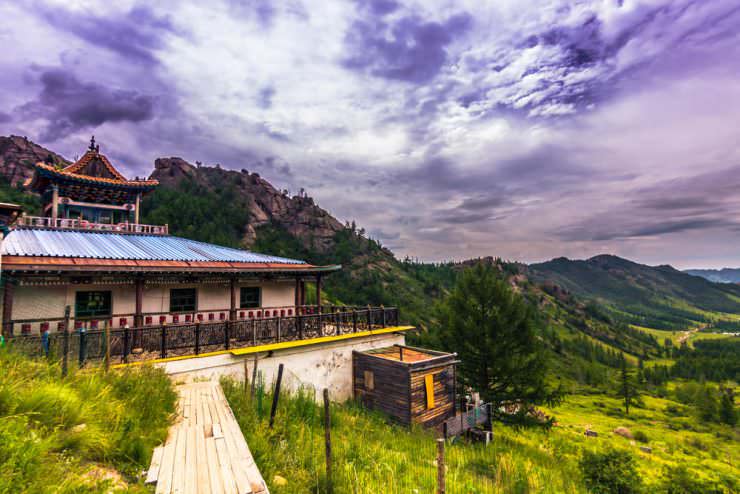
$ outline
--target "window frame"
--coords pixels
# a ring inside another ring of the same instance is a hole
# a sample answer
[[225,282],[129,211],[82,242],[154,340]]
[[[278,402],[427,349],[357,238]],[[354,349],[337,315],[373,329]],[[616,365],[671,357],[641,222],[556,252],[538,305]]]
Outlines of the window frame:
[[[254,309],[262,307],[262,287],[258,286],[244,286],[240,287],[239,306],[240,309]],[[257,301],[248,302],[252,304],[256,303],[256,305],[249,305],[245,300],[245,293],[249,290],[256,290],[257,294]]]
[[[80,290],[75,292],[75,318],[84,319],[104,318],[112,316],[113,312],[113,299],[111,290]],[[89,306],[90,300],[90,294],[98,294],[103,295],[104,302],[107,297],[107,310],[103,309],[93,310],[88,309],[82,313],[80,312],[81,302],[80,298],[83,294],[87,295],[87,300],[86,302]]]
[[[190,313],[197,312],[198,304],[198,292],[197,288],[193,287],[179,287],[177,288],[171,288],[169,295],[169,312],[175,314]],[[175,292],[186,292],[184,291],[192,292],[192,308],[184,306],[184,304],[180,304],[178,307],[173,306],[173,301],[178,297],[174,297]]]

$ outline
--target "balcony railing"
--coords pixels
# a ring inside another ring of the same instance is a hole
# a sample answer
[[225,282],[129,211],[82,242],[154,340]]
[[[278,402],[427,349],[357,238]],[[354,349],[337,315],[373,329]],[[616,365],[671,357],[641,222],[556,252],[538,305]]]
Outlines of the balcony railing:
[[23,227],[30,227],[95,231],[103,231],[123,233],[132,233],[158,235],[168,235],[168,225],[152,225],[126,222],[113,224],[105,223],[96,223],[81,219],[43,217],[33,216],[23,216],[18,219],[17,225]]
[[78,361],[81,368],[89,362],[102,361],[108,354],[112,362],[145,361],[175,356],[198,355],[203,353],[291,341],[316,339],[321,337],[342,335],[393,327],[399,324],[398,308],[391,307],[325,307],[306,306],[292,308],[290,317],[286,308],[237,309],[246,312],[242,318],[240,313],[233,319],[223,318],[214,318],[199,317],[200,313],[194,314],[166,314],[167,320],[171,322],[176,315],[178,322],[159,323],[154,314],[143,314],[145,323],[139,326],[112,328],[111,320],[73,319],[58,321],[52,331],[49,320],[40,323],[36,320],[12,321],[14,327],[41,323],[44,332],[24,333],[7,337],[7,346],[33,356],[43,356],[56,360],[61,359],[67,348],[67,359]]

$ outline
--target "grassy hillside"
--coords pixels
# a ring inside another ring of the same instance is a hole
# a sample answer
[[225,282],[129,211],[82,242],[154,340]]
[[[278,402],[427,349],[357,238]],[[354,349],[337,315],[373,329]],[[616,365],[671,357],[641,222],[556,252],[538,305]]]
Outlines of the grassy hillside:
[[712,283],[702,278],[686,274],[667,266],[646,266],[613,256],[602,255],[583,261],[574,261],[563,258],[529,266],[530,273],[535,280],[554,283],[586,300],[593,300],[606,309],[613,318],[634,325],[666,330],[681,329],[704,325],[740,313],[740,286]]
[[[638,477],[630,492],[673,493],[738,492],[740,480],[735,463],[740,454],[737,430],[718,424],[697,424],[693,417],[693,409],[671,398],[645,398],[641,406],[629,416],[624,415],[617,400],[606,396],[578,395],[569,398],[563,405],[546,411],[556,417],[557,423],[553,430],[513,428],[496,424],[493,443],[488,446],[458,441],[446,447],[447,493],[587,493],[584,471],[578,466],[586,451],[601,454],[616,449],[634,461]],[[381,415],[350,403],[332,406],[332,431],[335,493],[423,493],[435,491],[435,435],[429,430],[404,428],[390,423]],[[322,492],[325,485],[322,411],[313,400],[313,391],[291,396],[282,394],[274,429],[268,429],[270,395],[259,390],[254,402],[245,395],[243,384],[228,380],[223,383],[226,395],[271,491],[275,494]],[[585,428],[596,431],[599,437],[585,437]],[[641,446],[651,448],[651,452],[641,451]]]
[[0,468],[0,493],[52,493],[149,492],[138,477],[139,473],[148,466],[152,449],[164,439],[175,404],[176,397],[168,379],[162,371],[147,367],[121,372],[79,371],[62,380],[59,367],[42,360],[34,361],[0,348]]

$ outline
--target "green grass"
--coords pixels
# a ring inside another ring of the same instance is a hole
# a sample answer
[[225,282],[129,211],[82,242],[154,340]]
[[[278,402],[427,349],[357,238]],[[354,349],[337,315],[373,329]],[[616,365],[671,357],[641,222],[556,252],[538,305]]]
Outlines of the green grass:
[[142,470],[147,468],[153,448],[165,437],[175,405],[176,397],[169,380],[162,371],[146,366],[133,370],[105,373],[101,370],[77,371],[62,379],[59,367],[42,360],[32,360],[0,348],[0,484],[0,493],[73,493],[116,491],[149,492],[137,478]]
[[[665,492],[664,473],[673,467],[686,466],[692,478],[702,482],[716,482],[728,493],[740,487],[740,474],[736,466],[740,451],[739,431],[726,426],[698,423],[689,408],[674,401],[648,396],[643,397],[643,405],[625,416],[618,399],[602,395],[571,395],[563,405],[546,411],[557,418],[557,425],[549,432],[537,429],[517,429],[501,425],[495,425],[495,439],[490,446],[457,442],[446,447],[448,493],[528,493],[541,492],[574,493],[587,492],[577,464],[584,451],[625,450],[635,457],[645,492]],[[408,429],[388,423],[383,416],[350,403],[332,406],[332,440],[334,451],[335,491],[340,493],[411,492],[435,492],[435,435],[420,428]],[[252,402],[245,396],[242,383],[228,380],[222,382],[225,392],[260,469],[274,494],[322,492],[325,486],[322,411],[313,401],[313,392],[290,395],[282,394],[274,430],[267,428],[270,398],[266,393]],[[612,432],[618,427],[625,427],[645,442],[627,439]],[[586,437],[583,432],[587,427],[600,433],[598,438]],[[651,446],[652,454],[640,451],[640,446]],[[288,480],[281,486],[277,476]]]
[[[621,400],[605,395],[571,395],[562,405],[547,411],[557,416],[558,426],[553,429],[553,435],[567,441],[570,445],[602,451],[608,447],[626,448],[636,455],[638,462],[638,470],[650,493],[658,490],[662,473],[666,467],[686,466],[697,479],[720,481],[737,489],[740,485],[740,473],[737,464],[740,454],[740,436],[738,429],[723,425],[701,423],[694,417],[691,408],[674,401],[650,396],[642,396],[643,405],[638,408],[632,408],[628,416],[624,414]],[[642,443],[613,434],[616,427],[627,427],[633,434],[639,431],[644,433],[648,440],[646,445],[652,448],[652,454],[638,450]],[[586,428],[596,431],[600,435],[595,438],[583,435]]]
[[[334,458],[334,484],[336,493],[435,493],[436,479],[436,438],[430,431],[419,428],[409,429],[388,423],[384,416],[366,410],[352,403],[332,406],[332,439]],[[499,427],[492,445],[458,443],[446,445],[447,493],[575,493],[584,492],[575,461],[562,461],[564,457],[575,453],[568,444],[537,430],[521,430]],[[221,384],[258,465],[273,494],[324,492],[325,483],[324,442],[321,408],[314,403],[313,393],[282,394],[274,429],[270,430],[267,426],[270,402],[267,394],[250,402],[245,396],[242,383],[226,380]],[[286,485],[279,485],[277,475],[288,480]],[[262,403],[262,414],[258,410],[260,399]]]

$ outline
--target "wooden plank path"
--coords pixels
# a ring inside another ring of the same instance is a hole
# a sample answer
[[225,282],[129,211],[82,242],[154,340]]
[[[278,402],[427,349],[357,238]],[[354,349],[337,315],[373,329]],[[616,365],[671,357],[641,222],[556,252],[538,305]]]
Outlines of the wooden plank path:
[[178,421],[170,428],[166,442],[155,449],[145,483],[156,484],[156,494],[268,494],[268,489],[256,465],[238,424],[218,382],[209,381],[178,385]]

